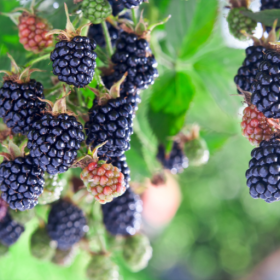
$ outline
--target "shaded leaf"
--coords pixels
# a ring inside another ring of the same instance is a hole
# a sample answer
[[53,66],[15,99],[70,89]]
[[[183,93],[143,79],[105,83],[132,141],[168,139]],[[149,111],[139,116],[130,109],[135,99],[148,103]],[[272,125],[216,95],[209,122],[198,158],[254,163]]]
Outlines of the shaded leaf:
[[269,10],[265,10],[258,12],[255,13],[251,11],[241,11],[242,14],[258,22],[260,22],[267,26],[272,26],[275,20],[277,20],[277,26],[280,26],[280,9],[273,9]]

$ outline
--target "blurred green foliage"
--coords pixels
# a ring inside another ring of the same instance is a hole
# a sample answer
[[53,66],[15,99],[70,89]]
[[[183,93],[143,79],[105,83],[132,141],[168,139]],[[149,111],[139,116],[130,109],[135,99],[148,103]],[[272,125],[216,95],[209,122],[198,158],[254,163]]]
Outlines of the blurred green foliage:
[[[231,95],[236,94],[233,78],[244,57],[244,50],[230,49],[224,45],[218,20],[218,0],[149,0],[149,4],[143,4],[145,15],[152,24],[170,14],[171,18],[167,24],[157,27],[152,36],[151,46],[159,63],[160,76],[152,87],[141,94],[142,101],[134,121],[135,133],[132,138],[131,150],[126,153],[133,181],[142,181],[160,167],[155,159],[158,143],[169,144],[171,137],[177,134],[185,124],[198,123],[202,129],[202,137],[206,140],[211,156],[209,163],[205,167],[189,168],[178,177],[183,195],[182,203],[173,221],[162,233],[153,239],[154,256],[148,268],[141,272],[134,274],[128,271],[116,255],[116,260],[121,266],[121,272],[125,280],[179,279],[176,273],[180,270],[187,279],[207,279],[219,280],[234,279],[245,274],[279,244],[280,238],[278,222],[280,214],[279,203],[269,204],[254,200],[249,196],[244,174],[248,164],[252,147],[241,135],[239,110],[242,105],[242,98]],[[28,247],[30,234],[36,227],[36,222],[32,221],[27,224],[25,232],[19,242],[11,248],[9,256],[0,260],[0,280],[46,279],[50,280],[67,279],[85,279],[84,269],[90,257],[81,252],[72,266],[68,268],[59,268],[52,264],[41,262],[31,257]],[[19,42],[16,27],[8,17],[0,16],[0,61],[1,69],[9,69],[9,62],[5,54],[8,52],[22,65],[38,56],[26,53]],[[55,28],[64,28],[65,18],[62,0],[57,0],[60,8],[54,9],[52,5],[47,5],[42,14],[50,21]],[[36,68],[46,70],[42,73],[35,73],[33,77],[43,82],[45,89],[52,86],[50,78],[51,63],[47,60],[36,64]],[[0,11],[8,12],[20,5],[19,1],[0,1]],[[91,106],[93,97],[90,91],[83,91],[87,107]],[[71,12],[73,5],[71,1],[66,1]],[[168,270],[173,271],[172,276],[168,276]]]

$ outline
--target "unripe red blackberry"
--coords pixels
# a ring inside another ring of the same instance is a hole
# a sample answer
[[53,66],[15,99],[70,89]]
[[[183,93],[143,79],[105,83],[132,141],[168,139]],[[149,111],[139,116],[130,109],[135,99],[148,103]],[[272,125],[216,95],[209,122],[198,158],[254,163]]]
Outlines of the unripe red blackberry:
[[19,25],[18,23],[19,33],[20,43],[22,43],[25,49],[32,52],[37,53],[43,50],[52,44],[53,40],[52,36],[45,37],[50,28],[46,20],[38,17],[34,14],[23,12],[19,19]]
[[57,241],[57,248],[61,250],[67,250],[69,249],[82,238],[87,230],[86,220],[82,210],[70,202],[66,200],[60,200],[53,204],[50,212],[48,218],[47,230],[49,235],[52,240]]
[[0,164],[0,189],[2,192],[2,199],[6,201],[12,209],[22,211],[30,209],[34,207],[38,204],[38,199],[39,195],[43,192],[44,181],[43,172],[41,168],[37,167],[30,156],[25,157],[18,157],[12,161],[5,161]]
[[249,163],[249,168],[246,172],[247,184],[250,190],[250,194],[254,199],[260,198],[264,200],[269,203],[280,200],[280,180],[279,176],[280,168],[280,142],[278,138],[273,138],[268,141],[263,141],[260,143],[260,147],[253,149],[251,153],[252,158]]
[[273,135],[274,131],[273,125],[269,123],[267,118],[260,112],[257,109],[254,105],[253,105],[246,107],[243,112],[243,116],[241,124],[242,130],[243,135],[249,140],[251,144],[258,146],[261,142],[261,141],[266,140],[268,141]]
[[41,167],[45,171],[51,175],[66,172],[76,159],[78,150],[80,149],[81,143],[84,139],[83,126],[77,121],[76,117],[68,115],[67,113],[63,113],[55,115],[46,112],[42,118],[34,123],[28,135],[28,141],[27,148],[30,149],[30,156],[34,159],[34,163]]
[[14,244],[19,238],[23,232],[24,231],[24,227],[21,225],[12,220],[9,214],[7,213],[5,217],[1,220],[0,221],[0,243],[1,243],[8,247]]
[[[251,91],[251,86],[257,73],[258,73],[258,68],[263,59],[266,48],[261,46],[251,46],[245,49],[246,57],[244,61],[243,60],[243,64],[238,70],[238,72],[234,79],[235,84],[245,91]],[[241,92],[237,89],[238,93],[242,94],[241,93]]]
[[0,89],[0,116],[8,127],[11,128],[13,133],[17,133],[26,134],[28,133],[31,125],[42,116],[42,112],[45,108],[45,104],[37,98],[44,99],[43,88],[42,84],[32,79],[30,81],[30,69],[21,70],[16,64],[12,57],[9,56],[12,61],[12,64],[15,70],[11,72],[7,71],[2,71],[6,73],[3,85]]
[[270,118],[276,118],[276,119],[280,117],[280,102],[279,98],[280,90],[280,83],[278,71],[280,64],[280,53],[275,50],[266,50],[264,53],[264,57],[263,61],[259,64],[259,70],[255,77],[255,80],[252,84],[251,89],[252,95],[251,100],[252,104],[256,106],[259,111],[263,113],[265,117]]
[[102,204],[104,204],[112,201],[114,197],[120,196],[124,193],[126,189],[125,187],[124,176],[116,166],[115,168],[112,164],[92,162],[85,168],[84,168],[80,176],[84,183],[85,187],[87,187],[88,191],[91,192],[95,199]]
[[178,142],[174,141],[173,144],[172,149],[169,154],[166,154],[165,149],[166,148],[162,145],[159,146],[158,149],[157,159],[161,162],[164,168],[169,170],[172,172],[171,173],[175,174],[183,172],[184,169],[188,167],[188,158],[185,156],[183,151]]
[[112,158],[106,157],[102,157],[98,159],[103,160],[107,162],[107,163],[111,163],[113,166],[117,167],[124,176],[125,184],[126,188],[130,187],[129,186],[129,183],[131,179],[130,176],[130,170],[126,161],[126,157],[127,156],[123,155],[119,157],[110,157]]
[[123,236],[134,235],[140,228],[142,219],[141,216],[143,208],[142,207],[142,202],[139,196],[133,192],[129,187],[121,197],[115,198],[112,202],[102,205],[103,217],[103,221],[107,230],[113,235],[125,235]]
[[95,41],[88,38],[84,36],[80,36],[81,32],[81,27],[76,30],[70,21],[68,11],[66,4],[65,3],[65,8],[67,19],[67,24],[65,30],[54,30],[48,33],[51,34],[59,34],[61,39],[56,45],[55,48],[51,54],[50,58],[53,63],[53,74],[57,76],[59,80],[68,84],[79,88],[83,87],[87,85],[92,81],[95,70],[96,64],[96,54],[93,50],[97,47]]

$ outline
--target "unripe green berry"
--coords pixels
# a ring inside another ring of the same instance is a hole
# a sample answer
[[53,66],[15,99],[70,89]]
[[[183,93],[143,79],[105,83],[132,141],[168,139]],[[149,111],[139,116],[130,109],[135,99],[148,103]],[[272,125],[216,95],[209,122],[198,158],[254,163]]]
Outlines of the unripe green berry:
[[242,34],[241,31],[242,30],[246,31],[247,34],[252,35],[254,30],[257,26],[257,22],[247,17],[240,13],[240,11],[249,11],[247,8],[243,7],[238,7],[240,8],[235,8],[231,9],[227,18],[227,19],[229,26],[230,33],[236,38],[240,40],[244,40],[247,39],[246,35]]
[[126,238],[123,248],[123,257],[127,265],[132,271],[136,272],[141,270],[145,268],[148,264],[148,263],[152,256],[152,248],[150,245],[149,239],[144,235],[137,235],[139,234]]

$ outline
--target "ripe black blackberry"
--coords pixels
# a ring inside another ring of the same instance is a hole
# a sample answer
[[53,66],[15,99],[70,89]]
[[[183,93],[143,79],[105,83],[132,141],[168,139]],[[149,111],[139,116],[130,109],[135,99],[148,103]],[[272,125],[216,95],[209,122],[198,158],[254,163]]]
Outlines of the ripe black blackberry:
[[[94,39],[97,44],[98,45],[103,48],[105,48],[106,44],[105,39],[103,32],[102,25],[100,24],[91,24],[88,31],[88,35],[87,35],[90,39]],[[108,22],[106,22],[107,27],[111,40],[111,45],[114,47],[119,34],[118,29],[116,29],[113,25]]]
[[247,184],[250,190],[250,194],[254,199],[260,198],[264,200],[269,203],[280,200],[280,181],[279,177],[280,167],[280,142],[278,138],[273,138],[268,141],[262,141],[259,147],[252,150],[251,154],[252,158],[249,163],[249,168],[246,172]]
[[126,185],[126,188],[129,188],[129,183],[131,179],[130,176],[130,170],[126,161],[126,156],[124,155],[117,157],[111,157],[111,158],[104,156],[106,157],[100,157],[99,160],[103,160],[107,162],[107,163],[111,163],[111,164],[119,169],[124,176],[125,181]]
[[38,199],[39,195],[43,192],[44,180],[43,173],[42,169],[38,167],[34,164],[33,159],[29,156],[25,157],[18,157],[12,161],[5,161],[0,164],[0,190],[2,191],[2,195],[3,200],[7,202],[12,209],[22,211],[26,210],[31,209],[38,204]]
[[159,146],[158,149],[157,159],[160,161],[164,168],[165,168],[171,171],[171,173],[175,174],[183,172],[184,169],[188,167],[188,158],[185,156],[183,151],[178,142],[174,141],[173,144],[171,152],[167,155],[166,155],[164,146],[162,145]]
[[256,106],[259,111],[263,113],[265,117],[270,118],[280,118],[280,103],[279,96],[280,90],[279,86],[280,82],[278,71],[280,64],[280,53],[274,50],[265,50],[263,61],[259,64],[259,70],[255,77],[255,80],[252,84],[251,89],[252,95],[251,100],[252,104]]
[[93,148],[106,141],[106,144],[98,149],[98,156],[117,157],[121,156],[126,151],[130,149],[130,137],[133,132],[132,128],[134,115],[132,106],[128,103],[126,98],[119,97],[114,99],[109,99],[105,105],[100,105],[96,104],[89,110],[90,117],[89,121],[85,125],[87,135],[86,144],[91,146]]
[[48,217],[47,230],[49,235],[51,239],[57,241],[57,248],[61,250],[67,250],[69,249],[82,238],[87,230],[87,226],[85,217],[81,209],[76,206],[70,202],[65,200],[60,200],[53,204],[50,212]]
[[[275,9],[280,9],[280,4],[279,0],[261,0],[261,5],[260,10]],[[269,32],[270,32],[272,28],[268,26],[266,26],[266,31]]]
[[24,231],[24,227],[21,225],[12,220],[9,214],[7,213],[5,217],[1,220],[0,221],[0,241],[3,245],[8,246],[10,246],[14,244],[19,238],[23,232]]
[[[126,99],[127,103],[131,105],[133,109],[133,112],[136,112],[138,109],[138,104],[141,102],[140,91],[133,86],[133,84],[127,81],[123,83],[122,83],[120,87],[120,97],[122,97]],[[107,89],[110,89],[113,85],[115,81],[114,73],[110,75],[104,76],[102,78],[103,82]]]
[[114,6],[116,6],[115,9],[116,10],[122,11],[124,8],[131,9],[136,7],[143,3],[143,0],[109,0],[109,1],[113,8],[114,10]]
[[119,81],[127,71],[127,76],[123,86],[129,89],[133,88],[138,89],[144,89],[153,84],[156,77],[158,77],[157,64],[154,56],[151,52],[148,41],[142,38],[139,39],[134,33],[124,32],[120,34],[120,38],[116,44],[116,50],[111,59],[114,64],[113,78],[109,78],[115,82]]
[[[251,46],[246,49],[246,57],[244,61],[243,60],[243,64],[238,70],[238,72],[234,79],[235,84],[239,86],[242,90],[251,92],[251,86],[258,71],[259,66],[262,61],[264,56],[264,52],[266,51],[265,47],[259,46]],[[242,93],[238,90],[237,90],[240,94]]]
[[45,104],[38,99],[39,98],[44,99],[43,88],[42,84],[32,79],[30,81],[30,74],[35,71],[28,68],[22,69],[18,66],[12,57],[8,55],[11,61],[12,67],[12,71],[0,71],[5,73],[3,85],[0,89],[0,118],[3,118],[4,123],[10,128],[11,128],[13,133],[27,134],[33,122],[40,118],[42,112],[45,108]]
[[28,141],[27,148],[30,149],[30,156],[34,159],[34,163],[40,167],[51,175],[66,172],[76,159],[78,150],[80,149],[81,143],[85,138],[82,124],[77,121],[76,117],[70,115],[66,113],[62,113],[57,115],[53,115],[49,113],[45,113],[41,119],[33,124],[28,136]]
[[129,187],[121,197],[115,198],[112,202],[102,205],[103,217],[103,221],[107,230],[113,235],[125,235],[123,236],[133,235],[140,229],[141,223],[142,206],[142,202],[139,196],[133,192]]
[[92,81],[95,70],[96,64],[96,54],[93,50],[96,48],[96,44],[94,40],[88,38],[83,36],[75,36],[71,41],[63,40],[57,43],[53,52],[52,52],[50,57],[53,62],[53,74],[57,76],[59,80],[68,84],[79,88],[83,87],[87,85]]
[[112,12],[113,16],[117,16],[120,13],[125,9],[124,5],[119,1],[112,0],[108,0],[108,1],[112,7]]

